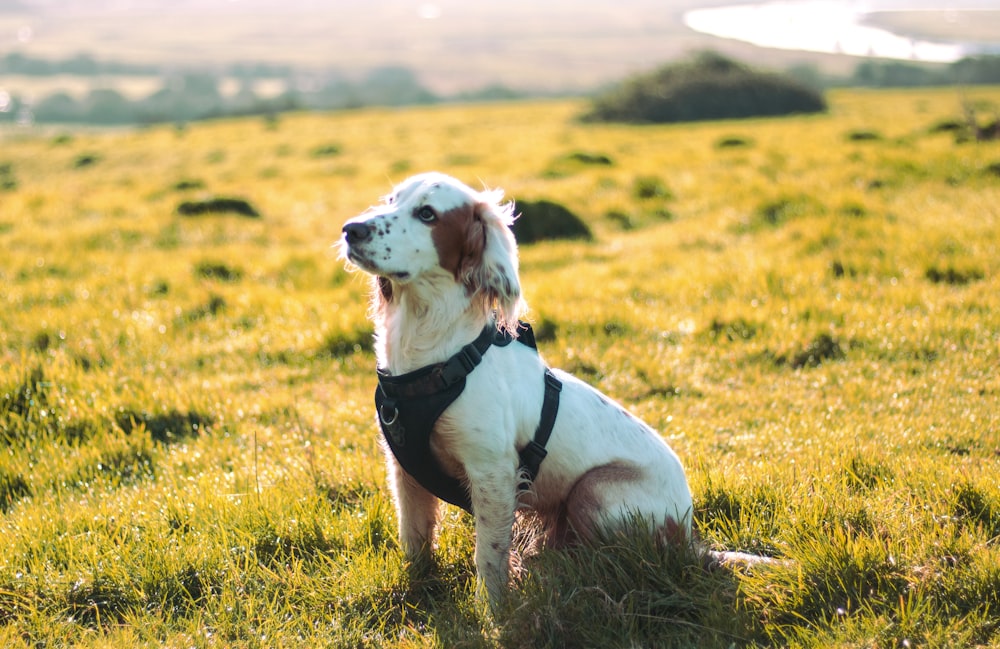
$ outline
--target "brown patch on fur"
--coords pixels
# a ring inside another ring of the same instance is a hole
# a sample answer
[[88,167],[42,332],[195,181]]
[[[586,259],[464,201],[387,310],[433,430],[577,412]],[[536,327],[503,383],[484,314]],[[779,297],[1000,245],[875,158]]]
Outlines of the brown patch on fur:
[[449,210],[439,215],[431,231],[432,240],[437,251],[441,267],[453,273],[455,280],[467,284],[474,268],[481,263],[486,244],[485,227],[478,213],[479,205],[468,204]]
[[685,527],[672,518],[668,518],[664,524],[657,529],[657,539],[663,544],[677,547],[681,547],[685,545],[689,542],[688,535]]
[[574,544],[582,540],[591,539],[602,514],[603,494],[607,486],[616,483],[636,481],[641,478],[641,471],[637,467],[623,463],[611,463],[592,468],[579,478],[570,491],[565,501],[556,512],[540,513],[547,521],[546,531],[548,546],[553,547],[562,547]]
[[386,277],[378,276],[377,278],[378,290],[381,297],[386,303],[391,302],[392,298],[392,288],[390,280]]

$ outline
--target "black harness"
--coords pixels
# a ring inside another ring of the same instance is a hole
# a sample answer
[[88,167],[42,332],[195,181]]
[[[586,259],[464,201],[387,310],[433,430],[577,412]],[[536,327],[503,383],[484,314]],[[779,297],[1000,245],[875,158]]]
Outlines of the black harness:
[[[430,442],[434,425],[446,408],[458,398],[465,386],[467,377],[480,362],[490,346],[505,347],[515,339],[510,333],[500,331],[490,322],[477,338],[445,362],[429,365],[399,376],[394,376],[377,367],[378,383],[375,393],[375,402],[383,435],[395,457],[404,470],[426,489],[440,499],[472,512],[472,504],[467,488],[459,479],[446,473],[432,453]],[[537,476],[542,461],[546,455],[545,445],[550,437],[558,410],[561,382],[546,368],[544,377],[545,389],[540,421],[533,440],[519,451],[520,463],[521,489],[526,489]],[[516,340],[537,351],[533,332],[529,324],[521,322]]]

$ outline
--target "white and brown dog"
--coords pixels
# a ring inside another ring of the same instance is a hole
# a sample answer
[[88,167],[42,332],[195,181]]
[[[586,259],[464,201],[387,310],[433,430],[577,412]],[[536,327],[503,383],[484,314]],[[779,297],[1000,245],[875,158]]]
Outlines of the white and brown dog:
[[[548,368],[531,345],[491,345],[464,378],[464,387],[434,422],[429,440],[431,462],[463,487],[475,519],[477,577],[493,603],[506,589],[515,510],[527,503],[542,522],[550,545],[591,538],[596,530],[611,528],[638,517],[671,538],[690,539],[692,498],[680,460],[659,434],[599,391],[566,373],[552,370],[562,387],[545,459],[526,493],[524,489],[522,450],[531,443],[542,415]],[[512,231],[513,203],[501,204],[502,191],[476,191],[447,175],[431,173],[414,176],[397,186],[381,203],[344,224],[340,254],[373,277],[372,315],[375,325],[375,350],[381,378],[420,375],[424,368],[441,366],[490,329],[514,338],[525,305],[521,297],[516,244]],[[397,509],[400,541],[405,552],[414,557],[431,546],[440,500],[401,465],[395,453],[387,448],[389,475]],[[383,411],[379,413],[384,433],[396,417]]]

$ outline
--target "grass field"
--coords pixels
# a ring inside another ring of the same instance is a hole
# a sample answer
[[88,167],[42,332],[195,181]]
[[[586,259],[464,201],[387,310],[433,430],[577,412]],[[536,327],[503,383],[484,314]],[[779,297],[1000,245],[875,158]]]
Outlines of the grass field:
[[[962,117],[962,98],[994,112],[1000,90],[832,93],[829,114],[797,118],[654,127],[580,125],[578,103],[539,103],[289,116],[111,133],[0,133],[0,539],[0,645],[7,647],[487,647],[1000,646],[1000,143],[959,143],[942,125]],[[590,222],[596,241],[523,246],[522,277],[533,321],[545,325],[544,357],[608,392],[660,429],[685,462],[696,503],[695,526],[707,545],[779,556],[788,562],[749,574],[704,571],[695,557],[650,543],[641,533],[614,535],[599,546],[524,556],[509,600],[492,620],[473,602],[472,525],[459,510],[448,509],[431,566],[407,566],[399,550],[372,412],[373,368],[364,277],[347,273],[329,248],[345,222],[410,173],[432,169],[506,189],[511,198],[558,200]],[[180,203],[210,196],[245,198],[261,216],[177,214]]]

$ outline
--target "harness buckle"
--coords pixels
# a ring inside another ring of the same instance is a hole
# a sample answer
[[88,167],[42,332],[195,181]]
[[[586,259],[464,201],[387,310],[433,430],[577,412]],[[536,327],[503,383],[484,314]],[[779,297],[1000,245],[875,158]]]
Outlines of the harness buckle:
[[472,371],[482,360],[482,356],[474,345],[465,345],[457,356],[460,361],[465,368],[467,373]]
[[557,379],[550,371],[546,371],[544,375],[544,380],[547,388],[553,389],[557,392],[561,392],[562,388],[562,382]]
[[521,464],[521,469],[525,474],[525,482],[529,483],[534,481],[537,476],[541,464],[547,455],[546,448],[534,440],[531,440],[519,453]]
[[440,376],[446,387],[452,386],[470,374],[475,367],[481,362],[482,356],[475,346],[470,344],[465,346],[446,363],[441,367]]

